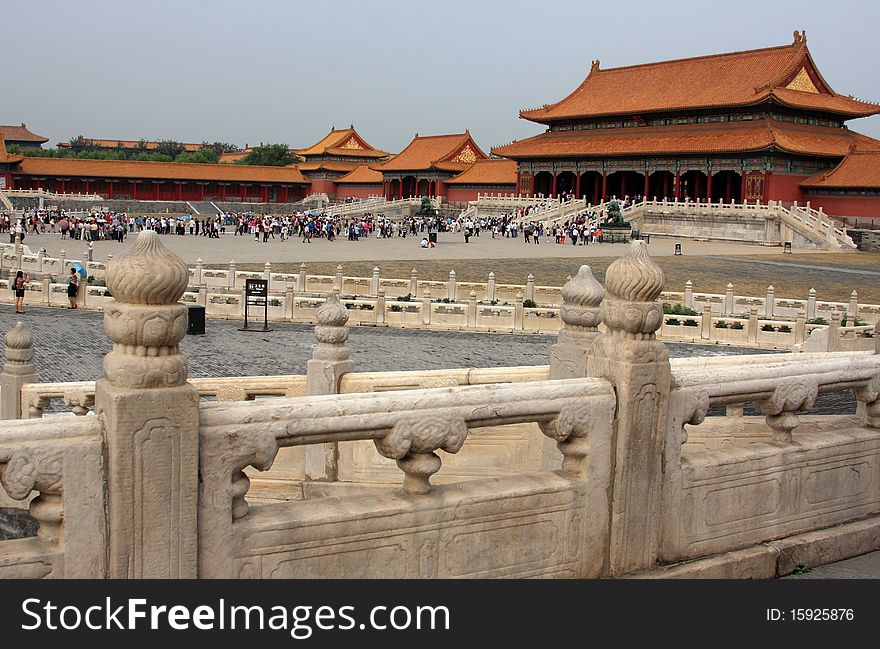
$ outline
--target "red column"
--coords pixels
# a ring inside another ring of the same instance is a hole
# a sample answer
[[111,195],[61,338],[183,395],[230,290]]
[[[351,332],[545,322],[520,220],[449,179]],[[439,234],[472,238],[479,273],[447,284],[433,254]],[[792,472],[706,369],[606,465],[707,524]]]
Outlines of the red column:
[[725,201],[729,203],[731,199],[732,193],[732,174],[728,174],[727,177],[726,184],[725,197]]
[[176,182],[177,190],[177,200],[180,201],[182,200],[182,183],[178,182],[177,184]]
[[747,172],[743,172],[741,178],[741,201],[744,202],[747,200],[746,185]]
[[203,183],[198,184],[199,190],[199,200],[204,200],[205,192],[205,184]]
[[674,182],[675,186],[674,191],[674,197],[678,199],[682,199],[681,188],[681,173],[675,175]]
[[[87,194],[91,192],[89,190],[90,188],[90,183],[89,179],[84,181],[85,188],[85,192],[83,192]],[[40,187],[40,183],[38,179],[37,184],[37,189],[41,188]]]
[[535,176],[533,172],[530,176],[529,182],[529,186],[528,195],[533,196],[535,192]]
[[707,186],[706,193],[707,201],[711,203],[712,197],[712,173],[710,169],[707,173]]
[[557,193],[557,175],[554,173],[552,177],[551,196],[551,197],[555,197]]
[[398,198],[403,198],[403,179],[402,177],[399,181]]
[[264,186],[263,188],[262,197],[262,202],[267,203],[269,202],[269,191],[268,186]]
[[650,174],[646,169],[645,175],[643,196],[645,200],[649,200],[650,184],[649,185]]
[[626,176],[626,172],[621,172],[620,177],[621,177],[620,198],[624,198],[627,194]]
[[[108,180],[108,197],[109,199],[113,199],[113,180]],[[64,182],[62,179],[62,190],[63,192],[63,188]]]
[[289,190],[288,186],[284,186],[282,189],[282,202],[286,203],[289,202]]
[[241,201],[244,203],[247,197],[247,187],[245,184],[241,184]]
[[157,181],[155,181],[155,200],[159,200],[160,196],[160,183]]
[[597,172],[594,177],[594,189],[592,197],[592,201],[598,202],[598,200],[600,197],[601,188],[600,185],[600,176]]
[[581,176],[578,172],[578,174],[576,174],[575,191],[575,198],[580,198],[581,190]]
[[608,176],[607,172],[603,171],[602,176],[602,187],[601,200],[604,201],[607,199],[607,186]]
[[[62,194],[65,193],[65,180],[63,179],[61,179],[60,183],[60,191]],[[112,199],[112,194],[111,197]]]

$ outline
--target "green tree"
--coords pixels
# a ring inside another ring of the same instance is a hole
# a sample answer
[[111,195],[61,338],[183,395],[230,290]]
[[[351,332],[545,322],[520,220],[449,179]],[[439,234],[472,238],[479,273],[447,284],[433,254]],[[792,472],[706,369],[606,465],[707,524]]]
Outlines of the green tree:
[[299,161],[299,157],[290,152],[287,144],[270,144],[252,148],[250,152],[240,160],[236,161],[235,164],[248,165],[273,166],[286,166]]
[[223,142],[212,142],[214,143],[203,142],[201,150],[210,149],[215,153],[217,160],[225,153],[232,153],[241,151],[241,148],[235,144]]
[[154,150],[154,152],[164,156],[169,156],[172,160],[181,154],[186,152],[186,148],[184,144],[173,140],[163,140],[159,142]]
[[213,163],[218,163],[219,158],[215,150],[210,147],[202,147],[199,151],[193,152],[185,152],[174,158],[174,162],[183,163],[204,163],[208,164]]
[[76,151],[80,151],[92,148],[93,146],[93,142],[85,138],[81,135],[77,136],[69,139],[68,143],[71,150]]

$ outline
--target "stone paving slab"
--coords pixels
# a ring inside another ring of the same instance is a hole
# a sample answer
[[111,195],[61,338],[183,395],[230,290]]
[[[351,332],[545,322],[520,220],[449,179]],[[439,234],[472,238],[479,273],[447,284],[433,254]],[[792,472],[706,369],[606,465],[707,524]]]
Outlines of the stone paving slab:
[[[475,259],[515,257],[525,259],[551,257],[568,258],[620,256],[627,251],[627,243],[578,245],[557,244],[551,239],[545,239],[539,245],[525,244],[522,237],[493,239],[487,234],[474,238],[466,245],[462,234],[438,233],[438,247],[425,249],[419,247],[420,237],[377,239],[374,235],[352,243],[342,236],[332,243],[319,238],[306,245],[296,238],[283,241],[270,238],[267,243],[257,242],[251,237],[234,236],[228,233],[217,239],[187,235],[161,235],[163,244],[191,265],[200,257],[205,264],[227,264],[231,259],[243,263],[336,261]],[[779,254],[781,248],[742,244],[672,240],[652,237],[649,247],[651,256],[673,256],[675,243],[681,243],[688,255],[732,255]],[[87,242],[60,238],[60,234],[29,235],[24,242],[34,253],[43,246],[53,258],[63,249],[69,259],[81,259]],[[134,244],[136,237],[131,235],[121,244],[112,240],[93,242],[93,261],[104,261],[108,252],[116,255]]]
[[801,574],[787,576],[785,579],[880,579],[880,551],[877,551],[849,559],[813,568]]

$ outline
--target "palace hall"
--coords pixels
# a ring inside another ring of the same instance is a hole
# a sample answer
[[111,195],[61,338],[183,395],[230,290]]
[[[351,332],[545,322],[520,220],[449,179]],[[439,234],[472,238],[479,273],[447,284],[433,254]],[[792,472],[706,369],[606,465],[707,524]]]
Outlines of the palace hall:
[[547,126],[545,133],[491,149],[493,154],[516,160],[518,193],[554,195],[569,192],[595,203],[611,197],[638,196],[674,199],[739,201],[746,200],[813,201],[816,207],[827,201],[829,214],[880,214],[880,170],[866,161],[880,161],[880,141],[849,130],[846,121],[880,113],[880,105],[836,93],[822,76],[807,47],[806,34],[795,31],[790,45],[602,70],[599,60],[594,61],[587,77],[571,94],[556,103],[520,112],[521,118]]

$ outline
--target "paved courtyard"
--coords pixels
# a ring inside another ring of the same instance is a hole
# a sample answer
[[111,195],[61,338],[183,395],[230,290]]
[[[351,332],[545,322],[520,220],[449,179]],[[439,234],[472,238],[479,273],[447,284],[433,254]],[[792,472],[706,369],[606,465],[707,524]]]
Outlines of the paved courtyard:
[[[232,259],[239,263],[294,263],[322,261],[425,260],[504,258],[511,257],[529,259],[549,257],[568,258],[620,256],[626,250],[626,244],[561,245],[546,237],[540,245],[525,244],[522,237],[493,239],[487,232],[465,244],[462,234],[438,233],[438,247],[425,249],[419,247],[420,237],[377,239],[371,236],[352,243],[343,236],[332,242],[317,238],[306,244],[295,238],[284,241],[270,238],[267,243],[257,242],[250,236],[242,237],[227,233],[216,239],[186,235],[162,235],[162,243],[192,265],[199,257],[207,264],[226,264]],[[687,241],[652,238],[649,248],[651,256],[670,256],[674,254],[675,243],[681,243],[689,255],[732,255],[779,254],[779,248],[740,244]],[[45,246],[50,256],[56,256],[63,248],[68,258],[81,258],[88,243],[77,240],[61,240],[60,234],[27,235],[25,243],[34,252]],[[107,253],[117,254],[134,244],[135,236],[130,236],[125,242],[101,241],[93,243],[93,260],[105,261]]]
[[[555,336],[443,332],[371,327],[352,328],[348,344],[359,371],[424,370],[466,367],[492,367],[548,364],[550,346],[555,342]],[[180,346],[190,361],[190,377],[303,374],[316,342],[311,325],[272,323],[273,332],[263,333],[237,331],[241,321],[207,320],[205,335],[186,335]],[[3,305],[0,309],[0,332],[4,335],[20,320],[28,327],[34,337],[35,361],[42,382],[93,380],[103,375],[102,358],[112,347],[104,331],[102,313],[81,310],[76,311],[28,307],[24,314],[14,314],[12,306]],[[670,346],[673,355],[752,353],[756,351],[726,347],[679,345]]]

